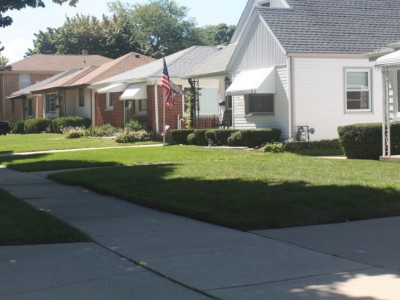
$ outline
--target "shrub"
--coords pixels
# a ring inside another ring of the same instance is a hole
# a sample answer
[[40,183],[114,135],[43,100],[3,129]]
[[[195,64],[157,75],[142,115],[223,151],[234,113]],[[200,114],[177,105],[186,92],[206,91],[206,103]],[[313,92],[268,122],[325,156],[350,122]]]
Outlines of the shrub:
[[213,130],[209,130],[205,133],[207,141],[211,140],[213,144],[217,145],[222,146],[228,145],[228,139],[232,134],[236,132],[236,130],[226,129],[211,129]]
[[65,138],[70,139],[78,138],[86,136],[85,135],[85,130],[83,129],[71,129],[73,130],[69,130],[64,133]]
[[228,138],[228,144],[231,146],[243,146],[253,148],[260,146],[269,142],[278,141],[280,137],[281,132],[277,129],[263,129],[259,130],[241,130],[234,133]]
[[131,143],[136,142],[149,140],[150,138],[150,134],[144,130],[141,130],[137,131],[125,131],[120,133],[116,136],[115,141],[118,143]]
[[304,150],[327,149],[342,150],[339,139],[334,139],[332,140],[322,140],[318,141],[302,142],[290,142],[285,144],[285,150],[291,152],[291,151]]
[[35,133],[39,133],[47,131],[50,131],[51,120],[47,119],[42,119],[38,118],[40,119],[30,119],[25,121],[24,124],[24,129],[25,133],[30,134]]
[[125,123],[124,129],[127,131],[139,131],[145,129],[145,127],[138,121],[131,121],[126,124]]
[[261,147],[259,151],[262,152],[279,153],[281,153],[285,151],[285,145],[282,143],[272,142],[274,143],[268,143],[262,147]]
[[[382,155],[382,124],[378,123],[370,123],[366,124],[359,124],[344,126],[338,128],[340,142],[346,156],[352,159],[379,159],[380,155]],[[391,130],[392,154],[400,154],[400,122],[396,122],[391,125]]]
[[91,125],[91,120],[86,118],[78,117],[63,117],[61,118],[57,118],[52,120],[52,125],[53,131],[57,133],[61,133],[63,128],[72,127],[83,127],[87,128]]
[[12,133],[17,134],[24,134],[25,132],[24,125],[24,121],[18,120],[20,121],[16,121],[12,122],[11,127]]
[[87,129],[86,130],[86,136],[95,137],[109,137],[114,136],[122,131],[121,130],[120,128],[117,128],[109,124],[104,124],[106,125],[90,127]]
[[206,139],[206,135],[207,129],[195,129],[193,133],[195,135],[196,139],[196,144],[200,146],[207,146],[208,144],[208,140]]
[[187,135],[187,140],[186,144],[193,145],[197,145],[197,138],[195,134],[193,133],[189,133],[191,134]]
[[188,144],[188,135],[193,133],[195,131],[192,129],[185,129],[181,130],[172,130],[171,133],[171,137],[174,144]]

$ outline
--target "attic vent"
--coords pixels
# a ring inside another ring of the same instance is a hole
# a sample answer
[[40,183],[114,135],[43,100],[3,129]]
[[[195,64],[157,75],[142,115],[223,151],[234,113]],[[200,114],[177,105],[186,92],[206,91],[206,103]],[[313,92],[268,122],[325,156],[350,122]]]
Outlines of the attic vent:
[[265,7],[271,7],[271,1],[269,0],[265,1],[260,1],[259,4],[260,6]]
[[140,54],[135,54],[135,58],[140,58]]

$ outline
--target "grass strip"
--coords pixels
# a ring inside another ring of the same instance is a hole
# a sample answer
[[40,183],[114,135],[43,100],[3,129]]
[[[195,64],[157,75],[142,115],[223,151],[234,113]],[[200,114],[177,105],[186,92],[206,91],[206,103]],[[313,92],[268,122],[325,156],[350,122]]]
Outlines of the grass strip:
[[0,189],[0,246],[11,245],[25,245],[40,244],[63,243],[83,242],[91,240],[85,234],[52,216],[39,210],[34,208],[21,200],[14,197],[5,191]]

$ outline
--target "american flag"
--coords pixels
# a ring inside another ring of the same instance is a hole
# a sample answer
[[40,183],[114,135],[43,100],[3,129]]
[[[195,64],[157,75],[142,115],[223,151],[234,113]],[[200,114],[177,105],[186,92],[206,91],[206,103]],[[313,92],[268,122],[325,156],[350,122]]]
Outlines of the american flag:
[[165,94],[166,107],[171,110],[174,105],[173,93],[173,89],[171,83],[165,58],[163,58],[163,72],[160,83],[160,86],[164,88],[166,93]]

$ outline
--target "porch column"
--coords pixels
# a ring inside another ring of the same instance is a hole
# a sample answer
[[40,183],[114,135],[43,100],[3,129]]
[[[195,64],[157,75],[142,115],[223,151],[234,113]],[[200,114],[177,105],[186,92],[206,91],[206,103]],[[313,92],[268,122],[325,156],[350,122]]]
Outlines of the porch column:
[[384,82],[383,112],[382,133],[382,138],[383,152],[382,156],[385,157],[390,157],[391,155],[391,145],[390,118],[390,90],[389,92],[390,84],[390,70],[388,69],[382,69],[383,76]]

